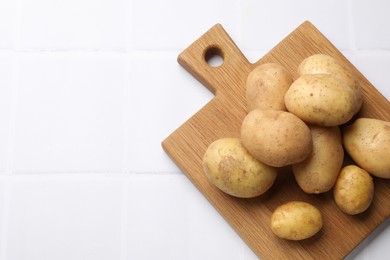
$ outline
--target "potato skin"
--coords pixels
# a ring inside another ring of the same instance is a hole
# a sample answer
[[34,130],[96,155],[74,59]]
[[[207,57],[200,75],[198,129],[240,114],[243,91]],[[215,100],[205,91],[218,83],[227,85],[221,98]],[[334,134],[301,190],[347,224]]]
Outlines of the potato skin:
[[343,81],[353,90],[355,94],[356,101],[355,114],[360,109],[362,102],[362,93],[360,85],[359,85],[356,77],[351,71],[347,69],[345,65],[338,60],[328,55],[324,54],[315,54],[308,57],[302,61],[298,68],[299,75],[312,74],[327,74],[339,79]]
[[332,188],[343,165],[344,153],[342,145],[341,132],[338,126],[332,127],[324,127],[312,125],[309,125],[313,142],[313,151],[305,160],[292,166],[295,178],[298,184],[303,191],[310,194],[316,194],[326,192]]
[[366,210],[370,205],[372,201],[374,194],[374,184],[372,178],[368,172],[355,165],[349,165],[342,168],[334,187],[333,193],[335,201],[338,206],[341,210],[347,214],[352,215],[358,214]]
[[357,81],[354,75],[340,62],[334,58],[328,55],[324,54],[314,54],[304,59],[299,65],[298,70],[299,75],[312,74],[328,74],[347,82],[348,84],[352,86],[357,84]]
[[241,128],[241,139],[243,144],[250,153],[258,160],[268,165],[275,167],[281,167],[302,161],[312,152],[312,140],[309,127],[300,119],[294,115],[285,111],[256,109],[248,113],[243,122]]
[[285,93],[288,89],[293,81],[292,75],[280,65],[275,63],[266,63],[258,66],[249,73],[246,82],[246,94],[247,108],[248,112],[257,108],[282,110],[287,111],[284,102],[284,97]]
[[323,225],[323,221],[322,216],[320,212],[317,208],[310,204],[305,202],[297,201],[292,201],[278,207],[273,213],[271,217],[271,229],[275,235],[281,238],[292,240],[302,240],[310,237],[316,234],[321,229]]
[[343,129],[343,143],[346,150],[356,164],[367,171],[374,176],[382,178],[390,179],[390,123],[382,120],[369,118],[359,118],[352,124]]
[[330,75],[324,74],[305,74],[294,81],[285,95],[285,104],[288,111],[296,115],[306,122],[312,124],[323,126],[335,126],[343,124],[350,120],[356,112],[356,101],[354,92],[345,83]]
[[254,159],[243,146],[238,138],[221,138],[210,144],[203,157],[203,169],[210,182],[226,193],[236,197],[246,198],[250,198],[258,196],[264,193],[272,186],[277,175],[277,170]]

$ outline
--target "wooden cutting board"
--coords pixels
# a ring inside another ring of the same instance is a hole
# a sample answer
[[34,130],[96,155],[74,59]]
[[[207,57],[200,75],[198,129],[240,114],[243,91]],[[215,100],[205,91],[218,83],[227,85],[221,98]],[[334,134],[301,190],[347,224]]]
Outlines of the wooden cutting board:
[[[239,199],[225,194],[210,184],[203,172],[201,164],[203,155],[210,143],[219,138],[226,137],[239,137],[241,124],[246,112],[244,84],[248,74],[256,65],[269,62],[280,63],[297,78],[297,66],[305,57],[317,53],[322,53],[330,55],[341,60],[357,75],[364,92],[364,102],[359,116],[375,118],[390,121],[390,104],[346,58],[309,22],[304,22],[255,64],[250,64],[220,24],[214,26],[179,55],[178,62],[216,95],[212,100],[162,142],[163,148],[194,184],[259,257],[263,259],[342,259],[390,215],[390,180],[375,178],[375,196],[371,207],[365,212],[356,216],[349,216],[339,210],[333,200],[331,191],[317,196],[303,193],[295,182],[290,168],[286,167],[281,170],[273,187],[260,197],[249,199]],[[277,206],[292,200],[306,201],[316,206],[322,212],[324,221],[323,229],[313,237],[299,242],[283,240],[275,237],[270,228],[270,216]],[[210,66],[206,61],[210,55],[219,55],[223,57],[223,64],[217,67]]]

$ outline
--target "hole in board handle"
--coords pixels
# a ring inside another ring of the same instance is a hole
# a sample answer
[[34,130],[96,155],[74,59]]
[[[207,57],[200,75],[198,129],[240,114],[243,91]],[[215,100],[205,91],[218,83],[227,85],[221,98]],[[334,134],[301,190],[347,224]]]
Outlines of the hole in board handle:
[[222,65],[224,61],[224,56],[222,51],[220,48],[213,46],[211,46],[205,51],[204,58],[207,64],[212,67],[218,67]]

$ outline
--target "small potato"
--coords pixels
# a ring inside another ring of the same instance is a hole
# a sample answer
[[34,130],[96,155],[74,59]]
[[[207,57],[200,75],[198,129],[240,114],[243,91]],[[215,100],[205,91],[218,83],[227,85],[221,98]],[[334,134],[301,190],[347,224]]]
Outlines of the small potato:
[[320,212],[317,208],[310,204],[305,202],[296,201],[292,201],[278,207],[273,213],[271,217],[271,229],[275,235],[281,238],[292,240],[302,240],[310,237],[316,234],[322,228],[323,224],[322,216]]
[[239,139],[235,138],[223,138],[217,140],[210,144],[203,157],[203,168],[206,175],[211,182],[222,191],[236,197],[247,198],[255,197],[260,195],[267,191],[272,185],[277,175],[277,170],[254,159],[242,145]]
[[241,139],[243,144],[250,153],[258,160],[268,165],[275,167],[280,167],[299,162],[304,160],[312,151],[312,140],[309,127],[300,119],[296,116],[285,111],[254,109],[245,117],[241,127]]
[[285,104],[288,111],[296,115],[306,122],[312,124],[323,126],[335,126],[343,124],[350,120],[356,112],[356,102],[355,95],[352,89],[348,87],[345,83],[330,75],[324,74],[307,74],[300,77],[295,81],[291,85],[285,96]]
[[246,83],[246,96],[248,112],[257,108],[269,109],[286,110],[284,102],[284,96],[293,81],[292,75],[280,65],[275,63],[267,63],[258,66],[249,74]]
[[339,208],[344,212],[348,214],[353,215],[358,214],[366,210],[370,205],[372,201],[374,194],[374,184],[372,178],[368,172],[354,165],[344,166],[341,171],[337,180],[334,187],[333,193],[335,201]]
[[356,164],[367,171],[371,174],[377,177],[390,179],[390,122],[388,122],[381,120],[369,118],[359,118],[352,124],[346,127],[343,131],[343,143],[346,150]]
[[310,56],[303,60],[299,66],[298,71],[299,75],[312,74],[327,74],[335,77],[343,81],[354,91],[356,99],[356,103],[355,114],[360,109],[362,102],[362,93],[360,85],[358,83],[356,76],[343,64],[338,60],[328,55],[322,54],[315,54]]
[[298,184],[303,191],[310,194],[316,194],[329,191],[333,186],[342,167],[344,155],[344,151],[342,146],[341,133],[338,126],[332,127],[323,127],[312,125],[310,127],[313,143],[313,151],[305,160],[292,166],[295,178]]

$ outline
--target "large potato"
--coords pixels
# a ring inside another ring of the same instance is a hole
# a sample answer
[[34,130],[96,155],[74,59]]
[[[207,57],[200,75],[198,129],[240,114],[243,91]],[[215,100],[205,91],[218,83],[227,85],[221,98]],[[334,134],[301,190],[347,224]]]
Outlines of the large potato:
[[248,111],[258,108],[269,109],[286,110],[284,102],[284,96],[293,81],[292,75],[280,65],[275,63],[267,63],[258,66],[248,75],[246,83],[246,98]]
[[301,189],[306,193],[315,194],[326,192],[332,188],[342,167],[344,155],[344,151],[342,146],[341,133],[338,126],[332,127],[323,127],[312,125],[310,127],[313,143],[313,151],[305,160],[292,166],[294,175],[297,182]]
[[390,179],[390,122],[388,122],[381,120],[369,118],[359,118],[352,124],[344,128],[343,133],[343,143],[346,150],[351,157],[359,166],[375,176]]
[[307,74],[327,74],[337,78],[343,81],[354,91],[356,99],[356,104],[355,113],[359,110],[362,103],[362,93],[360,85],[358,83],[356,76],[343,64],[338,60],[328,55],[322,54],[315,54],[308,57],[302,61],[298,68],[298,72],[300,76]]
[[250,155],[237,138],[221,138],[210,144],[203,157],[203,168],[206,175],[211,182],[212,183],[221,190],[235,197],[248,198],[259,196],[271,187],[276,177],[277,173],[277,170],[258,161]]
[[305,202],[296,201],[292,201],[278,207],[273,213],[271,217],[271,229],[275,235],[281,238],[292,240],[300,240],[308,238],[312,236],[318,232],[322,228],[323,224],[322,216],[320,212],[317,208],[310,204]]
[[343,124],[350,120],[356,112],[356,105],[357,107],[354,91],[342,81],[328,74],[307,74],[302,76],[301,76],[295,81],[291,85],[285,96],[285,104],[288,111],[296,115],[306,122],[322,126],[335,126]]
[[358,214],[366,210],[370,205],[372,201],[374,194],[374,184],[372,178],[368,172],[362,169],[355,165],[349,165],[342,168],[334,187],[333,193],[335,201],[339,208],[344,212],[348,214],[353,215]]
[[312,151],[312,140],[309,127],[300,119],[296,116],[288,112],[276,110],[268,110],[256,109],[248,113],[243,122],[241,128],[241,139],[243,144],[256,159],[268,165],[276,167],[280,167],[299,162],[304,160]]

